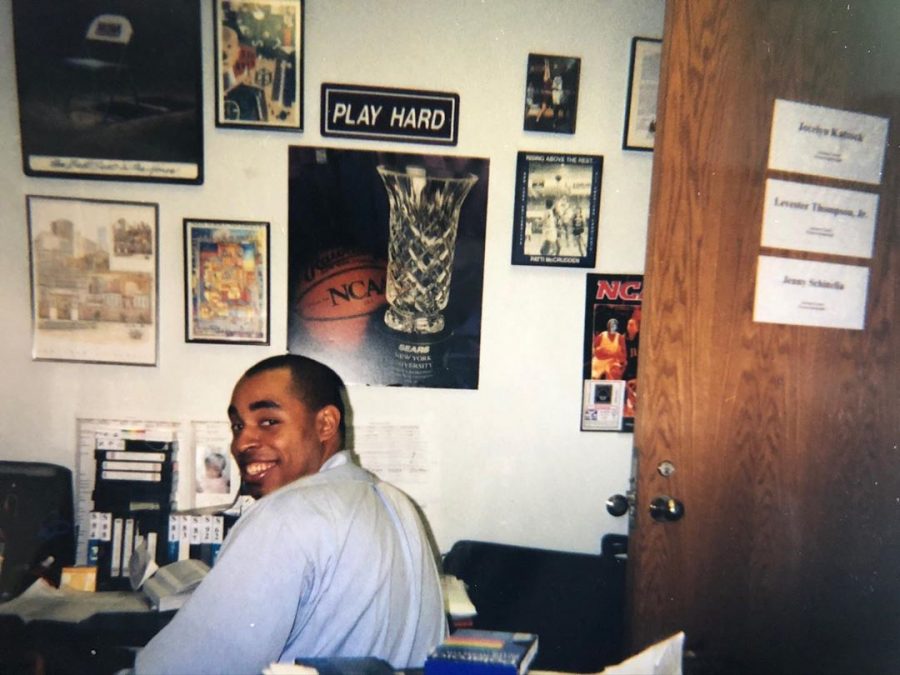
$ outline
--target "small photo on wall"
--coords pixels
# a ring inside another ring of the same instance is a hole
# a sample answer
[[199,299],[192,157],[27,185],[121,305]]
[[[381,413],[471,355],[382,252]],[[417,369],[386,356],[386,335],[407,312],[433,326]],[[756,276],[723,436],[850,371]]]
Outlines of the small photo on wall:
[[216,125],[220,127],[236,127],[296,131],[303,129],[302,53],[303,0],[216,0],[215,34],[217,63],[216,82]]
[[581,58],[535,54],[529,54],[527,68],[524,119],[524,130],[545,132],[574,134],[575,130]]
[[593,268],[596,258],[599,203],[603,162],[603,156],[523,152],[518,153],[516,179],[517,183],[512,248],[512,264]]

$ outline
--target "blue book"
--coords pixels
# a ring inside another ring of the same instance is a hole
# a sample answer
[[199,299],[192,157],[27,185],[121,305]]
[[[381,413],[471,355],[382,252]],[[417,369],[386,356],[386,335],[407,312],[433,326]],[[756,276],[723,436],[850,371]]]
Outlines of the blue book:
[[524,675],[537,654],[538,638],[536,634],[472,629],[460,629],[446,638],[441,644],[434,648],[427,658],[424,667],[424,675],[457,675],[461,673],[468,675]]

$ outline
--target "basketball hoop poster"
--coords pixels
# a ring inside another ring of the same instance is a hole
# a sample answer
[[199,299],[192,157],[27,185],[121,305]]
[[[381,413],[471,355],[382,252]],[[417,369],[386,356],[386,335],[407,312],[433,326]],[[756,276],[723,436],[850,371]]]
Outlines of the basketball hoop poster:
[[489,160],[481,158],[299,146],[289,147],[288,262],[288,352],[312,357],[330,366],[349,384],[465,389],[478,389]]
[[589,273],[586,277],[586,287],[581,426],[581,431],[614,431],[633,432],[638,401],[637,374],[640,332],[643,275],[608,275]]

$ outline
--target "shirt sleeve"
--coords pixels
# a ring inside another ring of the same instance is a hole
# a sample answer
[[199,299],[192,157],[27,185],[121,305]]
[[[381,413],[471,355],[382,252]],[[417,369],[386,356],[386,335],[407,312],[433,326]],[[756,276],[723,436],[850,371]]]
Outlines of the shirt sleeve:
[[284,521],[273,508],[247,514],[248,521],[237,524],[214,566],[175,617],[136,657],[135,674],[234,673],[259,673],[271,663],[277,661],[295,622],[298,605],[308,591],[311,568],[307,555],[294,544],[296,537],[285,537]]

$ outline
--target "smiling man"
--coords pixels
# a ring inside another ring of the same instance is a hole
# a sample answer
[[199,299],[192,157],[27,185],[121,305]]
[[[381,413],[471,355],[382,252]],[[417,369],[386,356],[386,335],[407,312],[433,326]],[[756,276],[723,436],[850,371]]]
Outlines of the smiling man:
[[416,508],[403,493],[352,463],[349,452],[343,448],[345,435],[344,385],[335,372],[314,360],[291,354],[269,358],[250,368],[235,385],[228,411],[233,433],[231,450],[240,467],[244,490],[258,499],[232,529],[212,570],[169,624],[137,655],[136,673],[260,673],[270,662],[293,662],[298,657],[380,657],[396,668],[421,667],[429,650],[443,638],[446,628],[435,558]]

